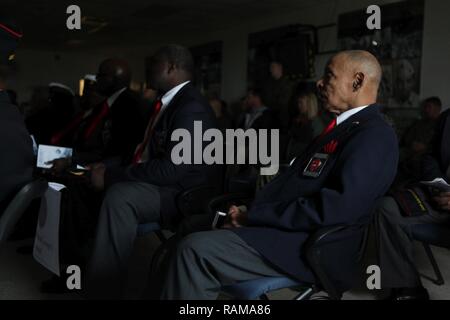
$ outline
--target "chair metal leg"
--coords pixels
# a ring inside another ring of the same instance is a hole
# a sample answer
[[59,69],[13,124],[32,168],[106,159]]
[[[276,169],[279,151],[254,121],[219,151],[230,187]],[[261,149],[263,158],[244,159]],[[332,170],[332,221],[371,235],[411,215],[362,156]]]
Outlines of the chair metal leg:
[[308,288],[307,290],[302,292],[294,298],[294,300],[301,301],[308,300],[313,294],[314,293],[314,289],[312,288]]
[[423,275],[421,276],[429,280],[433,283],[438,286],[441,286],[445,284],[445,282],[440,269],[435,258],[431,248],[428,244],[424,243],[422,243],[426,253],[429,259],[436,277],[436,279],[433,279],[430,277]]
[[267,294],[263,294],[260,296],[260,300],[265,301],[269,301],[270,300]]

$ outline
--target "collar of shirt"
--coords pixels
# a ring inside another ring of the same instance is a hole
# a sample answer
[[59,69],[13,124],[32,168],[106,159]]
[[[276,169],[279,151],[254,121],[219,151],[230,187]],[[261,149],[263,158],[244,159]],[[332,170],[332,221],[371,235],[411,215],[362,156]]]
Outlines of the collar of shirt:
[[364,106],[351,109],[343,113],[337,117],[337,120],[336,125],[338,126],[354,115],[358,113],[368,107],[370,106],[368,105]]
[[245,129],[250,129],[254,122],[260,117],[261,117],[264,112],[265,111],[269,108],[265,106],[261,106],[261,107],[257,109],[252,111],[251,113],[247,113],[245,119]]
[[116,92],[107,99],[107,103],[109,107],[111,107],[122,93],[128,88],[124,87]]
[[170,90],[165,94],[162,96],[161,101],[162,105],[160,111],[153,122],[152,128],[154,128],[161,117],[164,111],[171,102],[178,92],[186,85],[191,81],[187,81],[175,87]]
[[179,91],[186,85],[191,81],[188,81],[178,85],[167,92],[162,96],[161,100],[163,110],[167,105],[171,104],[170,103]]

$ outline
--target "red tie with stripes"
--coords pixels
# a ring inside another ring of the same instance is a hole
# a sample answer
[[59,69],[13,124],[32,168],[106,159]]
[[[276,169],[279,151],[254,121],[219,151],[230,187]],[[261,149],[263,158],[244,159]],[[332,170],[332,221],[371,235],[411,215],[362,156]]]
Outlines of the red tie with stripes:
[[135,154],[133,158],[133,164],[137,164],[140,163],[144,152],[149,142],[153,132],[153,127],[156,119],[162,107],[162,101],[159,99],[155,102],[154,107],[154,111],[149,121],[144,138],[143,143],[139,144],[136,150]]
[[110,108],[107,101],[105,101],[102,106],[102,108],[98,114],[93,120],[85,132],[84,137],[87,140],[93,133],[102,120],[107,116],[110,110]]
[[334,130],[334,129],[337,125],[337,120],[335,117],[324,130],[320,136],[321,138],[324,137]]

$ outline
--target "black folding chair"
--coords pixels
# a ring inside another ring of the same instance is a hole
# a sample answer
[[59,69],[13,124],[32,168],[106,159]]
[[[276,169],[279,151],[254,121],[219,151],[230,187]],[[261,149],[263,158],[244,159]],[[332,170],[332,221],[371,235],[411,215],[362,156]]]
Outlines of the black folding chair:
[[33,200],[38,199],[43,197],[48,187],[48,182],[42,179],[38,179],[33,181],[25,186],[20,190],[9,204],[6,209],[3,213],[0,218],[0,244],[6,242],[9,238],[13,232],[15,227],[19,220],[28,208]]
[[[344,292],[351,289],[356,279],[352,279],[354,275],[358,274],[359,263],[361,259],[365,246],[367,234],[364,229],[359,226],[355,227],[343,226],[337,226],[320,229],[310,238],[305,246],[306,259],[316,278],[314,283],[303,282],[287,276],[283,277],[264,277],[249,281],[240,282],[227,286],[222,287],[221,291],[228,296],[238,300],[269,300],[268,294],[283,289],[290,289],[299,292],[294,298],[294,300],[308,300],[315,293],[322,291],[322,290],[328,294],[330,300],[341,300]],[[349,257],[341,257],[339,248],[358,245],[357,255]],[[345,264],[346,274],[339,278],[334,278],[330,269],[339,265]],[[354,232],[359,229],[360,232]]]
[[422,225],[417,225],[412,228],[412,235],[413,239],[422,243],[435,275],[432,277],[422,274],[422,277],[427,279],[436,285],[441,286],[445,284],[445,281],[441,271],[432,251],[431,245],[442,248],[450,249],[450,224],[424,224]]

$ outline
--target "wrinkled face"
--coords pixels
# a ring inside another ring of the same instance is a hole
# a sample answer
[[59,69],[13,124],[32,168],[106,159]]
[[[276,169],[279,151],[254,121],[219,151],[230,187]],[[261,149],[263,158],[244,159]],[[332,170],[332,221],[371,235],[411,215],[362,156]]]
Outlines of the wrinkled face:
[[149,62],[148,71],[147,78],[148,76],[148,87],[158,92],[166,91],[168,85],[170,73],[172,68],[170,67],[168,62],[160,58],[152,57]]
[[340,114],[348,110],[354,94],[354,90],[353,86],[354,76],[352,70],[347,67],[344,55],[338,55],[331,59],[326,68],[323,77],[317,83],[317,87],[319,92],[319,96],[324,103],[324,107],[330,112],[337,114]]

